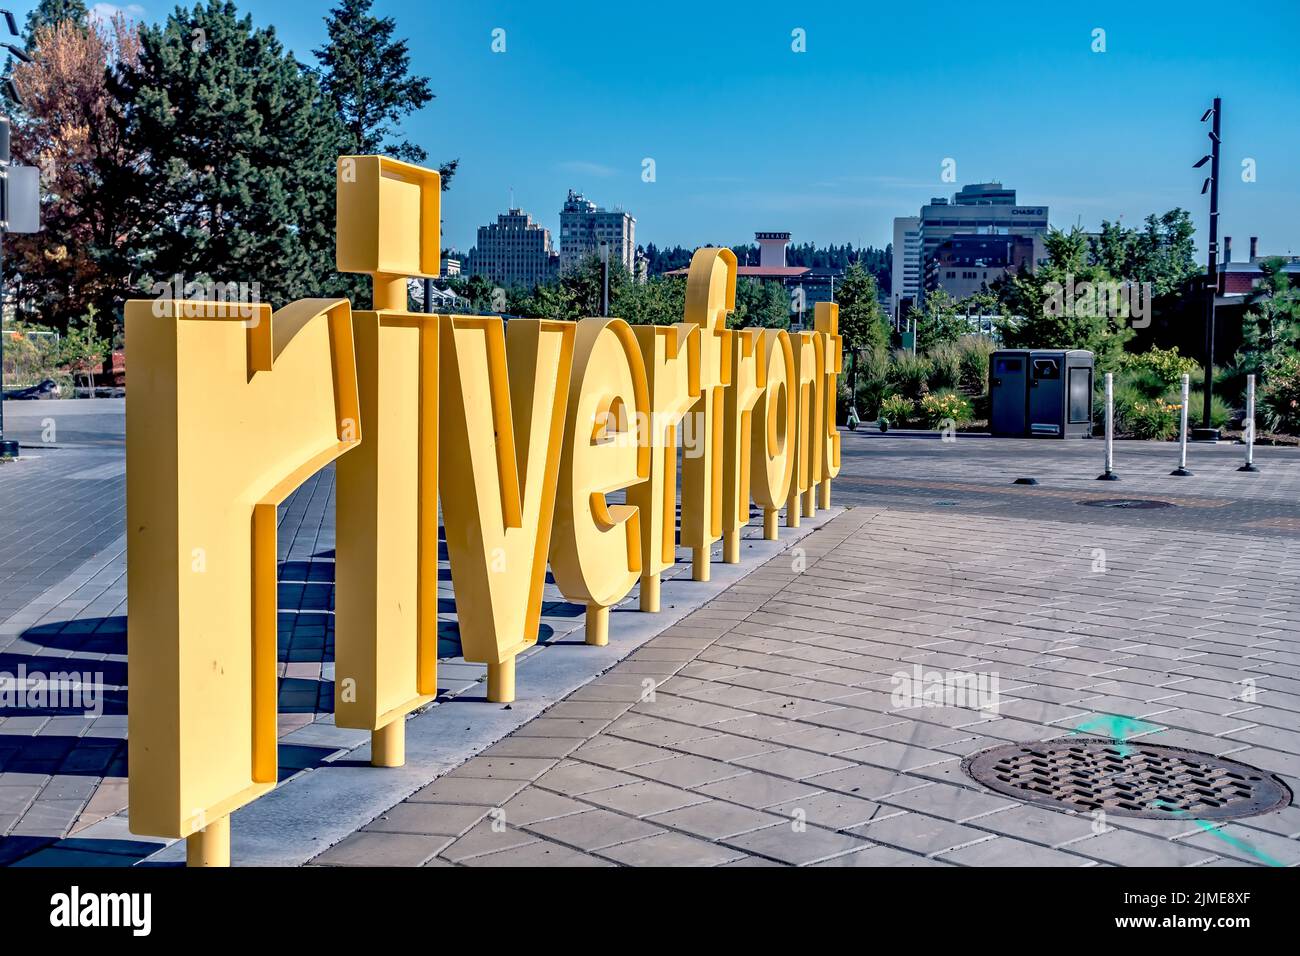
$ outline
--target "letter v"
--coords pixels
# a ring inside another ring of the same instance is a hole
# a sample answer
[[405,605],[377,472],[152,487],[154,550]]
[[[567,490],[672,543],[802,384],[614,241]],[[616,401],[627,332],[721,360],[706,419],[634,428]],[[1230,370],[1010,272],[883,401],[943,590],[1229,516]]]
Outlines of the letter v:
[[488,697],[495,702],[513,700],[514,656],[536,642],[550,539],[576,329],[574,323],[512,319],[506,335],[499,317],[452,316],[442,327],[440,399],[440,494],[464,658],[489,665]]

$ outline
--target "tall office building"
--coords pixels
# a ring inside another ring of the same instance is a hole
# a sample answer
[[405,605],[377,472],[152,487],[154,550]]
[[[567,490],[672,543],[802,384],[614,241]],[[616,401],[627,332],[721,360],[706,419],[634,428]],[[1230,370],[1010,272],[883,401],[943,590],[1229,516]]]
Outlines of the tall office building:
[[1004,188],[1001,183],[983,183],[964,186],[952,199],[932,198],[930,203],[922,207],[920,221],[922,273],[925,261],[934,255],[940,244],[956,235],[985,234],[1000,234],[1044,237],[1048,231],[1048,208],[1044,206],[1024,206],[1016,204],[1016,190]]
[[598,254],[601,241],[609,243],[611,262],[621,262],[630,275],[635,274],[635,220],[630,214],[618,209],[607,210],[598,207],[578,192],[569,190],[560,218],[560,267],[567,268],[578,263],[585,257]]
[[1030,268],[1036,267],[1043,254],[1043,240],[1049,229],[1049,207],[1017,205],[1016,191],[996,182],[964,185],[951,199],[936,197],[922,207],[919,217],[899,217],[894,220],[894,291],[892,302],[897,318],[900,301],[909,298],[918,305],[925,296],[927,271],[934,273],[934,260],[943,246],[955,237],[1001,235],[1027,238],[1033,242],[1033,254],[1028,264]]
[[532,220],[530,216],[519,209],[510,209],[507,213],[498,215],[497,222],[477,228],[477,245],[469,257],[469,274],[483,276],[496,285],[504,287],[520,286],[529,287],[548,280],[554,276],[558,265],[558,257],[553,250],[549,230]]
[[919,294],[922,275],[920,217],[895,217],[892,250],[893,255],[891,277],[890,314],[896,321],[900,316],[900,305],[904,298],[916,303]]
[[941,289],[958,302],[974,294],[987,291],[997,280],[1023,269],[1031,270],[1044,253],[1043,242],[1040,236],[1005,234],[974,234],[955,236],[942,242],[926,263],[923,285],[926,294]]

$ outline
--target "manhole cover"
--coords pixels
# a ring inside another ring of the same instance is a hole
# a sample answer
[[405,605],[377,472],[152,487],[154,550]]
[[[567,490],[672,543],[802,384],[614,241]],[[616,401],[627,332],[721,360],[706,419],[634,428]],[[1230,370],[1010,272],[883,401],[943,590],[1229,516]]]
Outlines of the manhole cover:
[[1094,507],[1126,509],[1150,509],[1174,507],[1172,502],[1154,499],[1095,499],[1076,502],[1080,505]]
[[1259,815],[1290,804],[1291,791],[1274,776],[1245,764],[1179,748],[1087,738],[1003,745],[973,755],[963,760],[963,771],[992,790],[1027,802],[1067,807],[1084,812],[1100,810],[1119,816],[1161,819],[1181,816],[1213,820]]

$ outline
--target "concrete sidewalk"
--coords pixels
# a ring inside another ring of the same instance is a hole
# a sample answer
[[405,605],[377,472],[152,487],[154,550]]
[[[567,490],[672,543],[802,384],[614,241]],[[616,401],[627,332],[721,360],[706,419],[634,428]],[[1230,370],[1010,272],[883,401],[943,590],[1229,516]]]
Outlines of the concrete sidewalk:
[[[439,705],[410,724],[413,757],[401,772],[366,767],[367,734],[333,726],[333,469],[313,477],[280,509],[280,789],[236,816],[235,862],[344,864],[392,843],[394,861],[512,862],[508,841],[589,862],[625,863],[660,836],[703,841],[673,862],[814,861],[996,862],[1004,850],[1023,862],[1294,863],[1300,826],[1295,808],[1208,829],[1115,817],[1097,834],[1092,822],[996,796],[962,773],[959,757],[999,742],[1057,737],[1100,717],[1148,721],[1151,740],[1231,756],[1296,782],[1300,775],[1300,655],[1295,626],[1300,534],[1300,451],[1259,448],[1260,474],[1241,476],[1239,447],[1193,447],[1192,478],[1169,478],[1176,449],[1169,443],[1121,443],[1116,450],[1121,483],[1096,483],[1101,444],[983,439],[951,442],[844,434],[844,469],[834,485],[835,502],[853,509],[773,561],[751,526],[739,585],[719,563],[709,590],[682,580],[681,612],[711,602],[584,687],[652,633],[641,620],[610,653],[581,646],[581,611],[548,585],[539,645],[521,667],[520,700],[508,711],[481,700],[483,668],[460,659],[455,603],[442,555]],[[0,467],[0,671],[74,669],[102,675],[104,711],[94,718],[50,708],[0,708],[0,865],[122,865],[179,859],[179,848],[130,834],[126,825],[126,701],[122,422],[109,404],[33,403],[29,431],[54,416],[62,444],[23,449],[27,460]],[[948,707],[897,711],[889,702],[893,674],[918,665],[1000,675],[999,716]],[[558,820],[624,827],[611,842],[567,841]],[[784,829],[806,841],[769,852],[746,832],[777,842]],[[682,804],[670,808],[633,794],[663,788]],[[690,823],[697,816],[741,813],[741,825]],[[1098,507],[1116,499],[1168,504],[1152,509]],[[1144,848],[1123,861],[1102,853],[1108,845]],[[1021,474],[1037,476],[1037,487],[1011,484]],[[470,758],[493,743],[490,763]]]
[[[808,865],[1143,866],[1294,865],[1300,861],[1300,808],[1292,806],[1214,829],[1191,819],[1153,820],[1058,813],[993,793],[962,773],[962,757],[1005,742],[1057,739],[1107,714],[1140,719],[1150,727],[1133,738],[1227,756],[1277,773],[1295,790],[1300,778],[1300,651],[1287,611],[1295,606],[1297,561],[1289,542],[1241,556],[1239,537],[1094,528],[1083,548],[1058,524],[952,515],[942,523],[922,514],[858,508],[842,515],[493,747],[395,806],[312,861],[316,865]],[[999,673],[1002,700],[996,716],[960,707],[897,709],[890,700],[895,672],[926,668]],[[1258,682],[1257,703],[1241,700],[1246,677]],[[1106,552],[1105,571],[1097,571],[1096,547]]]

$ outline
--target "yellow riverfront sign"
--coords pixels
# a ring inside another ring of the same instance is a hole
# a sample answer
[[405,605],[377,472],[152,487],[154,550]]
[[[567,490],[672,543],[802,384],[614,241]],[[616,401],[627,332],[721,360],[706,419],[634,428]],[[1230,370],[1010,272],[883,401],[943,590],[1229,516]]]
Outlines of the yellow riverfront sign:
[[488,700],[513,700],[515,656],[536,642],[547,564],[562,594],[587,606],[587,643],[607,643],[610,609],[639,584],[642,611],[659,611],[660,576],[675,560],[679,448],[682,452],[680,542],[692,550],[694,579],[708,580],[710,547],[721,538],[726,562],[738,563],[740,534],[754,501],[763,512],[765,537],[775,540],[780,507],[790,527],[828,505],[841,457],[834,402],[842,358],[836,304],[817,303],[814,331],[728,330],[725,319],[734,306],[737,261],[730,249],[700,249],[690,267],[682,323],[636,328],[615,317],[570,322],[412,313],[407,308],[407,279],[438,274],[440,187],[438,173],[374,155],[338,160],[337,264],[340,270],[372,275],[375,310],[354,312],[346,299],[299,300],[282,308],[184,300],[131,301],[125,311],[131,375],[127,395],[128,620],[130,823],[136,833],[188,838],[191,864],[228,863],[229,813],[275,787],[277,768],[277,506],[309,476],[336,459],[335,718],[338,725],[372,731],[372,763],[396,767],[404,762],[404,716],[434,698],[437,685],[438,504],[440,500],[464,657],[488,665]]

